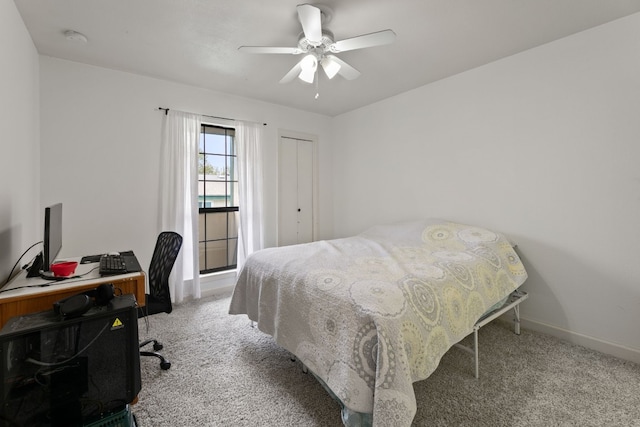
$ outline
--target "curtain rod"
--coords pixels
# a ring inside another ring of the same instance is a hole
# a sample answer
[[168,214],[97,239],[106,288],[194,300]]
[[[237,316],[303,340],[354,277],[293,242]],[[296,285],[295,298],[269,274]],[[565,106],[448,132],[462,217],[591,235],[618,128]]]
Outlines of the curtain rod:
[[[206,117],[217,119],[228,120],[232,121],[236,121],[236,119],[209,115],[199,114],[200,115]],[[169,110],[171,110],[169,108],[159,107],[158,106],[158,110],[161,110],[165,112],[165,115],[167,115]],[[267,123],[263,123],[263,126],[267,126]],[[192,113],[195,114],[197,113]]]

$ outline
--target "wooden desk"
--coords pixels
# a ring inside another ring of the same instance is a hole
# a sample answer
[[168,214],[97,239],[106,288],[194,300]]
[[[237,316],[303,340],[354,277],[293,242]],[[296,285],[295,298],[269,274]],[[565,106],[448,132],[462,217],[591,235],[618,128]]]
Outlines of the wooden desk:
[[75,279],[69,279],[62,281],[48,281],[39,277],[33,278],[27,278],[24,270],[2,289],[0,295],[0,329],[12,317],[29,313],[53,309],[54,302],[87,290],[91,290],[104,283],[113,283],[117,294],[134,294],[139,306],[143,306],[145,302],[145,289],[146,277],[143,272],[101,277],[98,275],[97,263],[79,264],[74,274],[83,277]]

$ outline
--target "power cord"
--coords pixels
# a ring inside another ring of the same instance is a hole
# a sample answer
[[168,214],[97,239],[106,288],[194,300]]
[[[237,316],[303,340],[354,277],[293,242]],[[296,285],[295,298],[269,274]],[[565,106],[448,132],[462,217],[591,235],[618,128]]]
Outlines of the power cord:
[[27,362],[37,365],[47,367],[53,367],[63,365],[69,362],[77,357],[91,346],[102,334],[107,328],[111,324],[108,321],[103,327],[97,334],[85,347],[69,358],[63,361],[55,362],[45,362],[34,359],[30,357],[24,360]]
[[43,243],[43,241],[38,241],[29,247],[19,258],[12,268],[6,280],[3,284],[2,286],[6,285],[10,280],[12,277],[13,272],[22,259],[29,251],[30,250],[37,245]]

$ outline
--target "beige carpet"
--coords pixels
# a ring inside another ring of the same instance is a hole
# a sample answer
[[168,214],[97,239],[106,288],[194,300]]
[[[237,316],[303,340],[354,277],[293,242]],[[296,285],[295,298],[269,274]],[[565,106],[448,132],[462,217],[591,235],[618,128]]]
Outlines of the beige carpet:
[[[292,362],[288,352],[278,347],[270,337],[251,327],[246,317],[227,315],[229,297],[204,299],[175,306],[173,313],[151,316],[149,331],[141,318],[139,323],[140,337],[155,336],[166,344],[163,353],[173,362],[170,370],[162,371],[156,358],[142,358],[142,387],[137,404],[131,407],[140,427],[183,426],[337,426],[341,426],[340,407],[311,375],[304,375],[298,362]],[[473,378],[473,361],[469,354],[454,347],[446,354],[436,372],[426,380],[414,384],[418,405],[414,426],[640,426],[640,365],[620,360],[540,334],[524,330],[520,336],[515,336],[509,323],[497,321],[480,330],[480,379]]]

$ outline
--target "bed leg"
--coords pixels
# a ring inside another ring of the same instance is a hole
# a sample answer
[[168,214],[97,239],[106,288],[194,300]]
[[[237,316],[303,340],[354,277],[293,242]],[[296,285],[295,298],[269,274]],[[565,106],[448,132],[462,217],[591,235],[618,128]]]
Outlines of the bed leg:
[[[306,374],[308,373],[308,369],[301,361],[301,369],[304,374]],[[290,359],[292,362],[296,362],[296,360],[298,360],[296,356],[292,354],[290,357]]]
[[519,305],[515,305],[513,309],[514,309],[514,331],[516,335],[520,335],[520,318]]
[[479,353],[478,342],[478,329],[480,328],[474,327],[474,351],[475,373],[475,378],[478,379],[479,377],[479,356],[478,351]]

